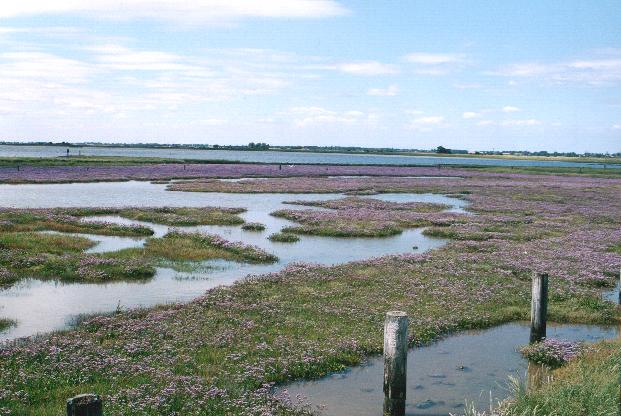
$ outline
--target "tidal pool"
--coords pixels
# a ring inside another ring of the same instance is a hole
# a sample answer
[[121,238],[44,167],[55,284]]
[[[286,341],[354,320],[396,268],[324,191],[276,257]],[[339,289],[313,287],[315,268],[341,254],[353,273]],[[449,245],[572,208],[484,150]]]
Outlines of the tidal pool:
[[[408,352],[406,415],[445,416],[451,414],[463,414],[466,399],[482,412],[510,395],[509,376],[515,376],[525,380],[528,364],[516,350],[529,342],[529,326],[525,323],[509,323],[489,329],[463,332],[423,347],[412,349]],[[313,381],[302,381],[279,387],[274,394],[289,396],[294,403],[299,400],[324,416],[381,416],[383,400],[383,357],[372,357],[363,365]],[[548,323],[547,337],[569,340],[593,342],[619,336],[618,328],[589,325],[556,325]]]
[[[65,328],[83,314],[113,312],[117,307],[126,308],[189,301],[216,286],[229,284],[249,274],[259,274],[277,271],[293,262],[306,262],[330,265],[391,254],[426,251],[443,245],[445,240],[425,237],[420,229],[406,230],[399,235],[382,238],[346,238],[303,236],[295,244],[268,241],[268,236],[294,223],[268,214],[282,208],[295,209],[325,209],[282,204],[284,200],[319,200],[342,198],[341,194],[246,194],[178,192],[166,191],[166,185],[147,182],[104,182],[102,183],[0,185],[0,199],[2,206],[22,208],[135,206],[142,207],[173,206],[202,206],[243,207],[248,211],[240,215],[248,222],[259,222],[266,225],[266,230],[259,232],[242,230],[240,226],[214,226],[172,227],[127,219],[116,216],[103,216],[84,218],[127,224],[143,224],[153,229],[156,237],[161,237],[172,228],[188,231],[198,230],[219,235],[230,241],[239,241],[258,246],[279,257],[276,264],[262,265],[220,261],[203,262],[199,269],[190,273],[177,272],[167,268],[158,268],[155,277],[141,282],[113,282],[97,284],[49,281],[26,279],[11,287],[0,291],[0,316],[17,321],[17,325],[0,334],[0,340],[7,340]],[[407,202],[417,201],[443,203],[451,206],[450,211],[463,211],[466,203],[461,200],[440,195],[424,194],[381,194],[368,197],[392,201]],[[145,238],[105,236],[79,234],[97,242],[88,252],[103,252],[143,246]]]

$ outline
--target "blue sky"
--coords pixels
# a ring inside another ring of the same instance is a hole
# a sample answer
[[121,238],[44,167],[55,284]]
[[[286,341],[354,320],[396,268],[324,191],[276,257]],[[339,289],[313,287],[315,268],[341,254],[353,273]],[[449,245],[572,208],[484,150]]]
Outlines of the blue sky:
[[621,152],[621,4],[618,0],[576,1],[505,0],[501,1],[455,1],[199,0],[184,2],[173,0],[23,0],[0,6],[0,139],[235,144],[262,141],[272,144],[323,145],[417,148],[448,147],[475,150],[524,149],[528,150]]

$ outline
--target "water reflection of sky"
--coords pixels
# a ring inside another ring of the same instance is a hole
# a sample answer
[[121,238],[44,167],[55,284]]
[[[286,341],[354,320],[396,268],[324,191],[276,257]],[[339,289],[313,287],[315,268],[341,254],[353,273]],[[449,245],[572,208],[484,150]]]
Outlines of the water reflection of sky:
[[[293,209],[321,209],[292,205],[283,205],[283,201],[300,199],[317,200],[341,198],[340,194],[242,194],[171,192],[165,190],[165,185],[146,182],[90,183],[31,185],[0,185],[0,199],[4,206],[27,208],[86,206],[102,207],[137,206],[215,206],[248,208],[241,216],[248,222],[259,222],[267,225],[263,232],[245,231],[239,226],[217,226],[175,227],[186,231],[197,230],[220,235],[229,241],[239,241],[258,246],[278,256],[279,263],[267,265],[246,264],[219,261],[205,262],[206,267],[191,273],[183,273],[160,267],[155,277],[143,282],[114,282],[103,284],[67,283],[26,279],[6,290],[0,291],[0,316],[16,320],[18,325],[0,335],[0,339],[9,339],[62,328],[74,320],[76,315],[111,311],[120,306],[126,308],[192,300],[214,286],[231,283],[249,274],[258,274],[276,271],[292,262],[309,262],[330,265],[397,253],[423,252],[444,244],[444,240],[425,237],[420,229],[407,230],[398,235],[384,238],[344,238],[300,236],[300,241],[294,244],[273,242],[266,237],[293,223],[287,220],[269,215],[273,211],[284,208]],[[390,201],[401,202],[419,201],[443,203],[451,206],[451,211],[463,211],[465,201],[440,195],[424,194],[380,194],[369,197]],[[103,252],[141,246],[146,239],[129,237],[85,235],[97,243],[89,252]],[[171,227],[125,219],[117,216],[101,216],[94,219],[126,224],[145,224],[155,230],[155,236],[163,236]]]
[[[525,379],[527,363],[516,350],[529,342],[529,325],[522,323],[511,323],[480,331],[466,331],[427,346],[410,350],[408,355],[406,415],[434,415],[463,414],[466,398],[480,410],[489,409],[490,400],[495,405],[510,394],[508,387],[509,375]],[[383,392],[383,357],[373,357],[364,365],[314,381],[304,381],[293,383],[278,390],[281,395],[284,388],[292,398],[303,397],[315,406],[325,406],[320,414],[334,416],[378,416],[382,414]],[[604,327],[589,325],[558,325],[548,324],[548,337],[568,340],[593,342],[618,336],[618,327]]]

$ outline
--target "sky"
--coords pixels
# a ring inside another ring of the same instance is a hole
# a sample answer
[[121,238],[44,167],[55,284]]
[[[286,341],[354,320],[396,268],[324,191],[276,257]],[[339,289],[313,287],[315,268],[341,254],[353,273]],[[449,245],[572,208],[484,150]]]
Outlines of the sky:
[[230,145],[264,141],[272,145],[362,146],[430,149],[437,146],[473,150],[534,150],[592,152],[621,152],[621,0],[455,0],[451,1],[245,0],[19,0],[0,4],[0,140],[192,143]]

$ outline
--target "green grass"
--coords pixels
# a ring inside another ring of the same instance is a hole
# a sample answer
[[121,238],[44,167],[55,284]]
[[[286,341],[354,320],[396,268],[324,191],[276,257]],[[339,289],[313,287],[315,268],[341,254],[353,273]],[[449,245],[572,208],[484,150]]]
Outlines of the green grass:
[[216,225],[232,225],[243,224],[244,220],[237,215],[246,211],[242,208],[177,208],[165,207],[163,208],[137,208],[123,209],[119,210],[117,214],[125,218],[141,221],[174,226]]
[[269,236],[268,238],[270,241],[286,243],[293,243],[299,241],[299,237],[289,232],[277,232],[279,233],[274,233]]
[[150,228],[143,226],[127,226],[104,222],[88,221],[88,216],[107,215],[118,215],[131,219],[178,226],[199,225],[231,225],[245,222],[238,214],[246,210],[238,208],[68,208],[46,209],[0,209],[0,286],[8,286],[24,278],[52,279],[64,281],[101,282],[117,280],[140,280],[152,277],[155,272],[155,266],[170,262],[177,268],[187,267],[188,263],[213,259],[249,262],[276,262],[275,257],[256,248],[226,242],[213,236],[209,237],[196,234],[169,233],[165,238],[149,239],[143,249],[132,249],[110,254],[90,254],[83,251],[95,245],[93,241],[81,236],[41,232],[52,231],[67,233],[82,233],[119,236],[148,236],[154,234]]
[[501,406],[500,412],[502,416],[604,416],[618,415],[619,410],[619,379],[621,371],[621,340],[600,342],[594,346],[594,350],[574,360],[552,373],[553,380],[536,390],[527,392],[524,388],[515,391],[516,397]]
[[258,223],[247,223],[243,225],[242,226],[241,228],[246,231],[262,231],[266,228],[264,224]]
[[14,232],[12,233],[0,233],[0,249],[17,250],[33,251],[41,253],[62,254],[68,252],[80,252],[94,246],[94,242],[84,237],[69,236],[60,234],[32,232]]
[[81,208],[58,208],[54,209],[4,209],[0,210],[0,232],[55,231],[59,232],[122,236],[148,236],[154,234],[152,229],[142,226],[127,226],[96,221],[80,221],[84,217],[95,215],[104,215],[116,213],[114,209]]
[[13,320],[8,319],[4,318],[0,318],[0,333],[8,329],[16,324],[17,323]]
[[140,260],[135,259],[122,261],[108,259],[101,255],[83,253],[84,250],[93,246],[94,242],[86,238],[67,235],[29,232],[20,233],[0,233],[0,286],[9,285],[23,278],[31,277],[67,281],[82,281],[101,282],[115,280],[133,280],[151,277],[155,271],[152,267]]
[[278,258],[256,247],[235,243],[229,243],[216,236],[198,233],[170,232],[161,238],[148,238],[143,248],[132,248],[109,254],[116,258],[149,258],[155,260],[160,259],[175,262],[198,262],[215,259],[220,259],[250,263],[274,263]]
[[[610,168],[580,167],[558,167],[536,166],[520,167],[498,166],[460,166],[461,169],[490,172],[491,173],[535,174],[548,175],[590,176],[588,177],[617,178],[621,177],[621,169],[614,167]],[[615,162],[605,161],[598,161],[593,163],[619,164],[618,159],[615,159]]]

